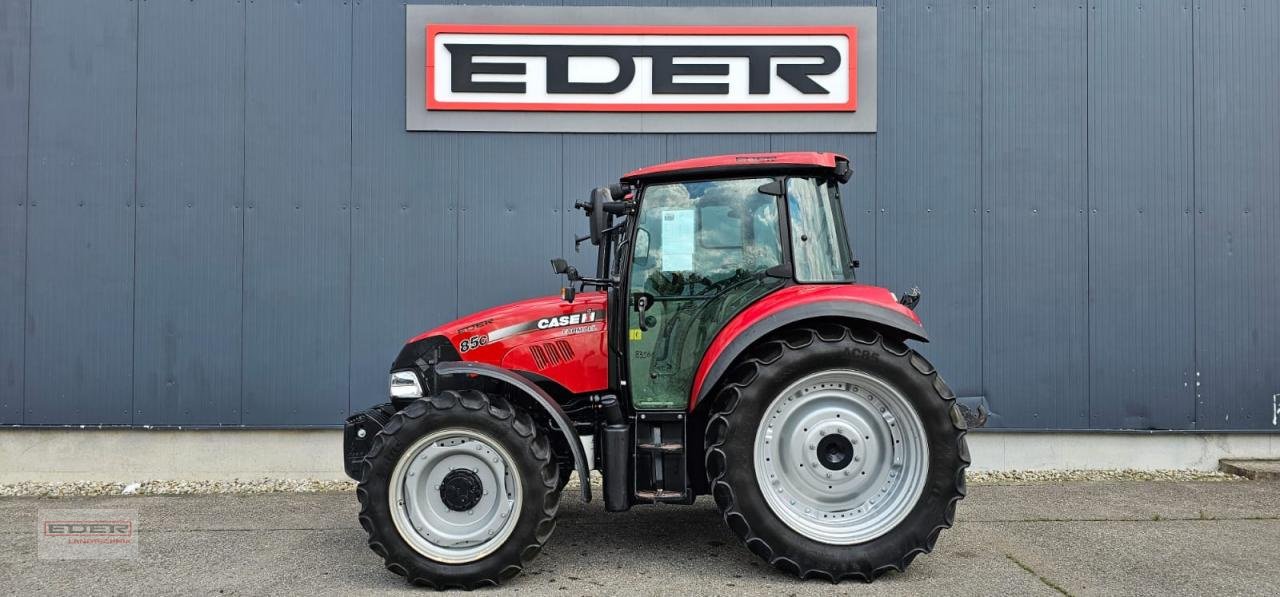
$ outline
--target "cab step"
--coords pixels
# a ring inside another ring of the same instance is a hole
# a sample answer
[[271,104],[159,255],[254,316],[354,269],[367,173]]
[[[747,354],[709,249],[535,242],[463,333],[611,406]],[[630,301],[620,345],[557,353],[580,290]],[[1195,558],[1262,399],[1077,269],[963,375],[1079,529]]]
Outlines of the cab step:
[[693,493],[689,486],[686,465],[686,413],[679,411],[647,411],[636,414],[634,464],[634,498],[636,503],[673,503],[688,504],[693,502]]

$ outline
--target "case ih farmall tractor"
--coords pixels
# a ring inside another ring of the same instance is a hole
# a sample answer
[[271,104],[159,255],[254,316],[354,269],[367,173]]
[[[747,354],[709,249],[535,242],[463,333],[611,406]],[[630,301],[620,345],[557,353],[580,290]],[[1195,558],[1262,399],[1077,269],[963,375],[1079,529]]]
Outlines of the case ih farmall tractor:
[[848,160],[841,155],[812,152],[738,155],[691,159],[635,170],[578,205],[590,218],[589,241],[598,248],[595,276],[585,277],[561,258],[551,263],[569,281],[560,296],[531,299],[479,312],[421,334],[407,343],[390,368],[390,401],[349,417],[345,432],[345,470],[359,482],[360,521],[387,568],[418,585],[470,588],[499,583],[516,575],[536,556],[555,528],[560,492],[576,471],[583,501],[593,499],[589,470],[601,471],[604,508],[612,513],[643,504],[692,504],[697,496],[711,494],[730,529],[756,554],[778,568],[804,578],[871,580],[931,550],[965,492],[966,422],[950,389],[929,362],[906,344],[927,338],[914,312],[918,291],[898,299],[886,289],[856,283],[837,189],[852,175]]

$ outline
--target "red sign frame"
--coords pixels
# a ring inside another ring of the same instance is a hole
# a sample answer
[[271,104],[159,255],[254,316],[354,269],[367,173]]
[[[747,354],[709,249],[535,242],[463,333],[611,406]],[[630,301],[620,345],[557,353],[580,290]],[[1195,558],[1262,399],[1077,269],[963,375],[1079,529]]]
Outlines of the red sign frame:
[[[628,26],[586,25],[522,25],[432,23],[425,26],[425,102],[427,110],[573,112],[854,112],[857,105],[857,28],[852,26],[687,26],[650,25]],[[472,33],[544,35],[588,34],[601,35],[633,35],[640,34],[663,35],[844,35],[848,40],[849,97],[847,101],[834,103],[727,104],[721,103],[621,103],[617,104],[571,103],[462,102],[436,100],[434,92],[435,36],[442,33]]]

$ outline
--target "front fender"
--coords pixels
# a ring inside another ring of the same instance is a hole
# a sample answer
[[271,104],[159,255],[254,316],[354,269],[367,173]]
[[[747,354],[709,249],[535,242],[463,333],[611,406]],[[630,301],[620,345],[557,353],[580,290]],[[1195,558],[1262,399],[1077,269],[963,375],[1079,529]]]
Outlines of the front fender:
[[464,375],[486,377],[506,383],[526,394],[548,414],[562,434],[572,453],[580,481],[582,501],[587,502],[591,500],[589,471],[591,464],[588,460],[580,440],[577,435],[573,424],[561,406],[544,390],[525,377],[515,372],[488,364],[459,361],[438,363],[433,367],[436,376]]
[[742,311],[720,330],[704,354],[692,384],[689,406],[690,412],[707,395],[732,364],[745,349],[769,334],[791,324],[810,319],[833,318],[860,320],[897,330],[906,338],[927,342],[928,338],[920,321],[913,311],[899,304],[888,290],[873,286],[853,284],[849,285],[809,285],[789,286],[771,294]]

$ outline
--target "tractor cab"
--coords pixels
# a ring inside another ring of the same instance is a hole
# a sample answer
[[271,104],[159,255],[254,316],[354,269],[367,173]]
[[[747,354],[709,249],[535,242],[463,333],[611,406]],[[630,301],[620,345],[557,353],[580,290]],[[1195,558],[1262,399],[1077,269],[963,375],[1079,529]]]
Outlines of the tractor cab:
[[561,491],[576,474],[581,499],[592,500],[591,470],[599,470],[605,510],[619,511],[647,503],[692,504],[698,495],[712,495],[735,534],[774,565],[803,577],[872,579],[931,549],[939,529],[949,526],[963,490],[966,418],[935,368],[906,342],[928,340],[914,309],[919,293],[899,298],[884,288],[856,283],[839,190],[852,174],[847,158],[833,153],[799,152],[699,157],[635,170],[576,205],[588,216],[590,233],[575,241],[596,246],[595,271],[586,276],[562,258],[552,259],[553,270],[568,279],[559,296],[533,298],[472,313],[411,338],[391,365],[388,401],[347,418],[344,440],[346,469],[359,483],[361,522],[388,568],[424,585],[470,588],[502,582],[517,573],[550,536]]
[[[850,178],[849,162],[842,156],[824,153],[788,154],[743,155],[696,159],[636,170],[622,177],[624,201],[603,204],[604,222],[592,217],[592,239],[603,245],[600,252],[620,257],[608,271],[599,273],[619,288],[617,321],[626,321],[625,355],[618,367],[626,372],[631,405],[637,409],[683,409],[688,405],[692,383],[703,353],[723,326],[744,308],[787,284],[844,284],[855,280],[838,187]],[[620,203],[630,217],[624,225],[614,225],[610,211],[618,213]],[[582,207],[594,216],[594,203]]]

